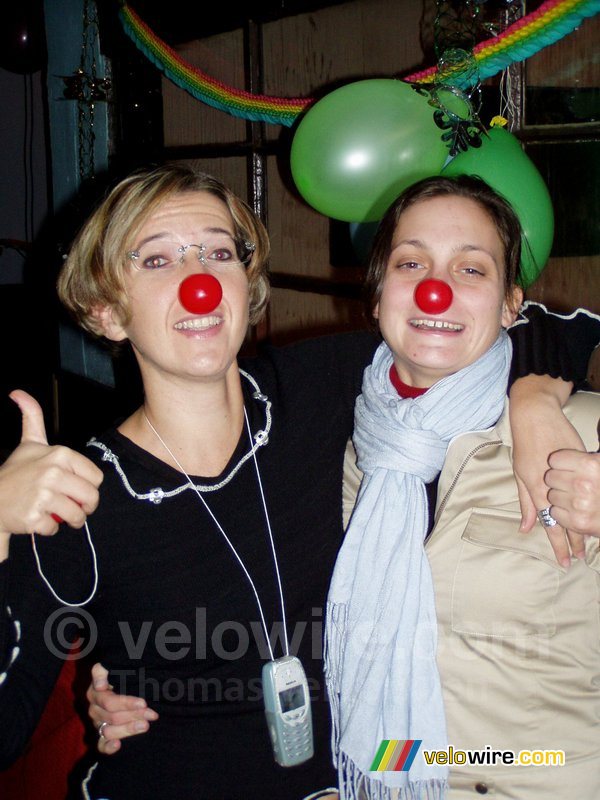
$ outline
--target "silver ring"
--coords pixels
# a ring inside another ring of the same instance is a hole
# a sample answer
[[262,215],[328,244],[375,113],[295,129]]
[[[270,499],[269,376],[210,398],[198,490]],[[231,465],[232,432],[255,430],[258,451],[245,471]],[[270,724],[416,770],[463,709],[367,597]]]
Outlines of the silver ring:
[[558,524],[556,519],[551,515],[550,511],[551,507],[548,507],[543,509],[538,512],[538,518],[541,524],[546,527],[553,527]]
[[109,723],[105,721],[101,723],[100,724],[97,729],[99,738],[100,738],[104,739],[105,737],[103,731],[105,726]]

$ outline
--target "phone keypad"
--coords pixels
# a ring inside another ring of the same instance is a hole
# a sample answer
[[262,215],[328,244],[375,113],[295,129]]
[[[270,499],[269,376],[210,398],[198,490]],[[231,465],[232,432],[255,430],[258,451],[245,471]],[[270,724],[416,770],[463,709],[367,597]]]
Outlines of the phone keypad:
[[305,722],[304,724],[300,721],[285,726],[283,730],[283,745],[288,758],[294,758],[304,756],[305,759],[308,755],[308,748],[312,749],[312,734],[309,726]]

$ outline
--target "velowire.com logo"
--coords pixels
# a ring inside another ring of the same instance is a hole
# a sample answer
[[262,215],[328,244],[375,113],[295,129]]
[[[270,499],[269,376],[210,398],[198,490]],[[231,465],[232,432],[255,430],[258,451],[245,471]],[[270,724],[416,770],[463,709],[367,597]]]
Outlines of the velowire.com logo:
[[422,742],[422,740],[382,740],[369,771],[408,771],[412,764]]

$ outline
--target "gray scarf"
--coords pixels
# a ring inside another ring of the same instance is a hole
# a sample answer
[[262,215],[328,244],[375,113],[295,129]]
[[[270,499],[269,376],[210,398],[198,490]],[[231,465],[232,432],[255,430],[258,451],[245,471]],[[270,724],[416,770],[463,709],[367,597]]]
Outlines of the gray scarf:
[[[401,399],[388,378],[393,356],[385,343],[380,344],[371,366],[365,372],[361,395],[356,399],[354,440],[358,464],[364,475],[354,512],[336,563],[328,596],[325,637],[325,672],[333,720],[333,754],[338,773],[341,798],[391,798],[393,789],[399,790],[399,800],[443,798],[447,787],[447,766],[425,763],[423,750],[445,750],[448,746],[440,681],[436,663],[437,630],[432,579],[423,544],[427,532],[428,510],[425,484],[432,481],[441,470],[450,439],[463,432],[492,426],[502,413],[513,346],[503,330],[492,347],[473,364],[441,380],[417,399]],[[369,771],[377,751],[383,740],[423,740],[409,771]]]

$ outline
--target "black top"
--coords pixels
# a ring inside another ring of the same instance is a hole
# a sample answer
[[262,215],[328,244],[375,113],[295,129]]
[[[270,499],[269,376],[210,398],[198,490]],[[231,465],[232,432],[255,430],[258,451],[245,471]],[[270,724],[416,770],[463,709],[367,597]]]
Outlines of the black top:
[[[316,756],[299,767],[283,768],[275,764],[264,718],[260,681],[262,665],[268,658],[256,598],[241,566],[195,492],[177,472],[111,429],[85,450],[105,473],[99,507],[88,521],[98,560],[99,583],[95,596],[83,609],[62,607],[38,575],[29,536],[12,536],[9,559],[0,565],[0,606],[8,610],[0,619],[0,744],[0,764],[5,767],[20,754],[35,726],[60,669],[65,648],[57,638],[82,639],[81,648],[108,667],[115,691],[143,696],[161,715],[145,735],[125,739],[118,754],[101,758],[86,787],[90,797],[113,800],[249,798],[282,797],[298,800],[309,792],[337,783],[330,759],[329,718],[322,673],[323,615],[329,580],[342,536],[341,491],[344,447],[352,429],[354,400],[359,390],[363,368],[370,361],[377,340],[367,334],[340,334],[278,349],[267,347],[260,357],[242,364],[272,404],[269,410],[248,379],[242,381],[252,434],[268,429],[268,412],[272,417],[267,443],[256,452],[281,574],[290,651],[301,656],[311,687]],[[245,431],[229,464],[218,479],[192,478],[203,486],[225,483],[217,491],[204,491],[202,496],[236,548],[256,587],[277,657],[282,655],[282,615],[272,554],[253,458],[249,458],[226,480],[250,448]],[[36,537],[42,568],[62,599],[78,603],[88,596],[93,582],[93,570],[85,534],[64,527],[55,537]],[[589,354],[580,349],[580,361],[565,378],[581,379]],[[563,324],[554,347],[566,338]],[[60,627],[69,618],[77,623]]]
[[[144,696],[161,717],[146,735],[124,740],[119,754],[101,759],[87,787],[91,797],[130,800],[175,796],[179,800],[280,796],[297,798],[336,782],[330,756],[329,711],[325,702],[322,669],[323,612],[330,577],[342,536],[341,501],[343,450],[352,429],[354,400],[376,343],[372,337],[349,334],[266,352],[261,358],[245,365],[273,406],[268,442],[256,452],[280,569],[290,648],[303,662],[311,687],[316,756],[304,765],[285,769],[274,762],[263,709],[260,680],[263,663],[268,659],[256,598],[239,563],[194,491],[188,489],[157,503],[131,495],[168,493],[187,483],[180,474],[112,429],[98,438],[109,452],[92,444],[85,451],[104,471],[100,505],[88,522],[98,558],[99,583],[94,599],[82,609],[69,609],[55,620],[85,616],[93,630],[94,658],[110,669],[110,681],[118,692]],[[7,601],[22,630],[21,649],[1,689],[0,726],[3,749],[16,756],[29,735],[62,664],[44,644],[44,623],[60,605],[39,578],[28,536],[14,536],[11,541]],[[222,488],[202,495],[234,545],[255,584],[269,631],[273,631],[275,657],[283,655],[281,604],[254,460],[250,457]],[[54,537],[36,537],[42,567],[58,594],[71,603],[88,596],[93,576],[85,534],[63,529]],[[242,381],[252,433],[266,429],[266,402],[252,398],[254,387],[244,377]],[[201,484],[220,484],[250,448],[245,432],[228,466],[217,479],[196,479]],[[50,625],[46,638],[56,648]]]

